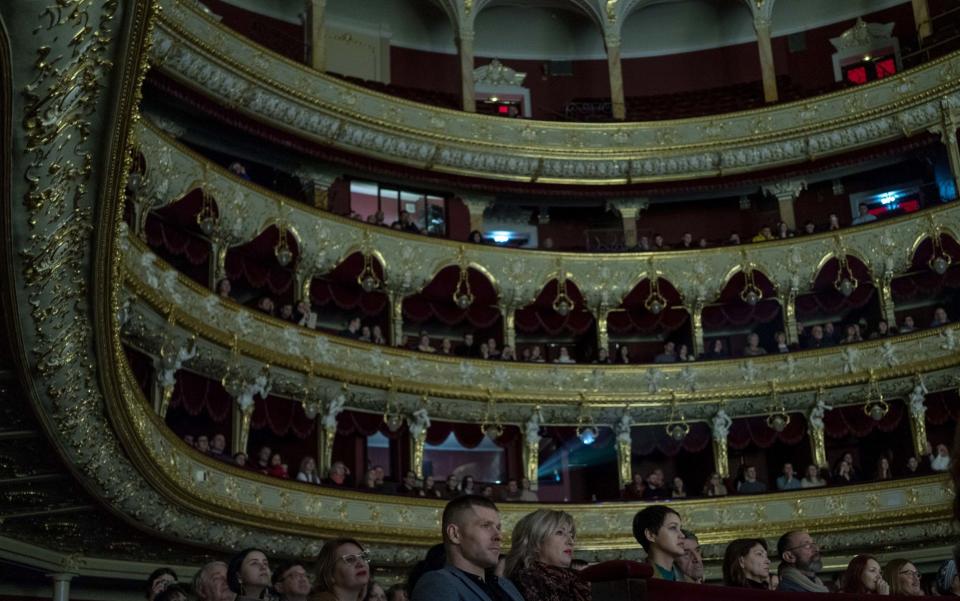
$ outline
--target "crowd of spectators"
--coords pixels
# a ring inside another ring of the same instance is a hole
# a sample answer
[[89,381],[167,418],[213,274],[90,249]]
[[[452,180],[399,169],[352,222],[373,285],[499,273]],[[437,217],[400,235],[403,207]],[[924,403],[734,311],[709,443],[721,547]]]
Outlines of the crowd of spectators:
[[[575,516],[558,509],[538,509],[522,517],[512,529],[510,550],[503,554],[501,517],[496,503],[486,497],[465,493],[448,501],[440,520],[440,539],[408,573],[405,581],[388,587],[375,581],[370,554],[359,541],[349,536],[327,540],[316,557],[308,561],[284,561],[273,566],[266,550],[251,547],[235,553],[229,562],[214,561],[203,566],[193,578],[192,588],[182,585],[171,568],[160,568],[147,577],[146,601],[188,601],[193,593],[198,601],[242,601],[253,599],[276,601],[567,601],[593,601],[593,582],[609,580],[608,566],[575,559],[577,532]],[[956,559],[945,560],[933,578],[926,580],[909,557],[896,557],[883,565],[872,555],[855,555],[836,577],[825,581],[819,544],[807,530],[791,530],[780,536],[774,550],[760,537],[745,536],[728,542],[723,553],[721,584],[730,587],[800,593],[845,593],[914,596],[960,594]],[[696,534],[684,528],[680,511],[667,505],[650,505],[634,514],[631,533],[646,555],[645,562],[653,579],[710,586],[706,581],[702,551]],[[701,593],[710,597],[709,587]],[[773,570],[772,559],[780,563]]]

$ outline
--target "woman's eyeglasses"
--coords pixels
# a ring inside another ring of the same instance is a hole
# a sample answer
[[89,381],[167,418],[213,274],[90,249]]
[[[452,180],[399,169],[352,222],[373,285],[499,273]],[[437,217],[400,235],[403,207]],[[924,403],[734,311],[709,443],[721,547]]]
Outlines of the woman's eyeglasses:
[[360,560],[364,563],[368,564],[370,560],[370,556],[368,552],[365,551],[360,553],[344,555],[339,558],[349,566],[355,566]]

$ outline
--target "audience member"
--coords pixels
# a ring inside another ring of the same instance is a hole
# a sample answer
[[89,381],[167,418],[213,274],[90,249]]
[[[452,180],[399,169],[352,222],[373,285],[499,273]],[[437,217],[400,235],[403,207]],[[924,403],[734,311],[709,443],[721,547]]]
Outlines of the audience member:
[[301,482],[305,482],[313,484],[321,484],[321,480],[317,471],[315,458],[308,456],[301,459],[296,479]]
[[794,233],[784,221],[779,221],[776,226],[776,230],[775,239],[786,239],[794,237]]
[[903,318],[902,323],[898,329],[899,333],[903,334],[912,332],[916,329],[914,320],[912,316],[908,315]]
[[270,465],[267,474],[273,477],[285,479],[289,477],[287,464],[283,463],[282,456],[278,453],[273,453],[270,458]]
[[536,363],[544,363],[545,360],[542,354],[541,348],[538,346],[534,346],[531,350],[531,354],[530,361]]
[[793,466],[790,462],[783,464],[782,475],[776,479],[776,484],[777,490],[793,490],[802,488],[802,483],[795,476]]
[[670,498],[675,499],[679,499],[686,498],[687,494],[684,483],[683,479],[678,476],[674,476],[672,483],[673,483],[670,494]]
[[386,339],[383,334],[380,325],[374,325],[372,329],[372,341],[374,344],[383,345],[387,344]]
[[275,313],[275,306],[273,300],[269,297],[266,296],[259,299],[257,303],[256,308],[261,312],[272,317]]
[[501,521],[496,505],[488,499],[477,496],[463,496],[449,502],[444,510],[441,522],[446,564],[440,569],[428,572],[419,577],[412,592],[411,601],[461,601],[468,600],[485,601],[524,601],[524,598],[509,579],[487,574],[487,570],[491,570],[497,566],[501,545]]
[[324,482],[325,484],[335,486],[343,486],[347,485],[346,479],[350,472],[346,465],[341,461],[336,461],[331,465],[328,477]]
[[475,478],[471,475],[466,475],[461,479],[460,494],[465,495],[475,495],[479,493],[475,489]]
[[321,550],[316,561],[314,589],[311,601],[361,601],[371,577],[370,573],[369,556],[360,543],[351,538],[339,538],[326,541]]
[[708,360],[714,360],[725,359],[729,357],[728,353],[726,351],[724,343],[722,339],[716,339],[708,344],[709,350],[702,355],[702,358]]
[[408,601],[407,590],[402,584],[394,584],[386,590],[387,601]]
[[718,473],[714,472],[708,479],[704,485],[703,494],[712,497],[725,496],[728,494],[728,490],[721,477]]
[[688,362],[696,360],[689,352],[687,344],[681,344],[678,349],[677,354],[677,362]]
[[559,349],[559,353],[558,357],[554,361],[554,363],[565,364],[573,364],[577,362],[569,356],[569,352],[566,346],[561,346]]
[[741,245],[741,238],[737,232],[731,232],[731,233],[727,241],[727,245]]
[[502,500],[509,502],[516,502],[521,500],[522,494],[517,479],[509,479],[506,488],[502,494]]
[[684,537],[682,544],[684,549],[684,555],[680,556],[675,559],[675,565],[681,577],[681,581],[700,584],[704,582],[704,567],[701,547],[697,537],[693,532],[686,530],[682,530]]
[[178,583],[178,578],[175,572],[171,568],[163,567],[153,571],[147,578],[145,596],[148,601],[152,601],[169,586]]
[[203,566],[194,577],[192,584],[193,591],[199,601],[234,601],[235,595],[229,588],[227,584],[227,564],[221,561],[212,561]]
[[750,494],[763,493],[767,492],[767,485],[763,482],[757,479],[757,471],[755,466],[750,465],[743,467],[743,480],[738,484],[737,489],[738,493],[745,494]]
[[856,482],[856,478],[854,476],[850,465],[847,460],[841,459],[838,463],[833,475],[832,484],[837,485],[841,485],[850,484]]
[[858,327],[854,324],[848,324],[845,329],[845,333],[844,337],[841,341],[841,344],[852,344],[862,342]]
[[366,587],[366,594],[363,598],[363,601],[386,601],[387,598],[386,593],[382,586],[378,583],[371,580]]
[[801,481],[801,488],[813,488],[826,486],[826,481],[820,477],[820,470],[816,465],[810,464],[807,468],[805,477]]
[[958,576],[957,565],[955,559],[951,559],[942,563],[938,571],[935,583],[939,595],[948,596],[960,596],[960,576]]
[[515,361],[516,357],[512,346],[507,345],[503,347],[500,357],[501,360],[506,361]]
[[777,553],[781,560],[779,572],[780,583],[776,590],[783,592],[829,592],[827,587],[817,575],[823,567],[818,546],[806,531],[792,531],[783,535],[779,540],[777,546]]
[[598,351],[596,360],[593,362],[599,364],[612,364],[613,362],[609,355],[607,348],[601,347]]
[[439,499],[443,498],[443,493],[435,485],[435,481],[433,476],[428,476],[424,479],[423,486],[418,490],[418,495],[422,497]]
[[460,495],[460,485],[458,477],[454,474],[450,474],[446,480],[446,485],[443,491],[444,498],[452,500]]
[[670,498],[670,492],[664,484],[664,474],[661,468],[656,468],[647,475],[646,484],[643,494],[643,500],[661,500]]
[[803,231],[804,235],[811,235],[816,233],[816,227],[813,221],[808,221],[804,224]]
[[283,562],[273,571],[272,583],[276,592],[280,594],[281,601],[307,601],[311,589],[311,585],[307,571],[301,562]]
[[941,443],[941,444],[936,445],[936,454],[930,454],[930,467],[935,472],[945,472],[949,470],[950,464],[950,455],[947,446]]
[[462,357],[475,357],[479,355],[479,352],[475,344],[473,333],[465,333],[462,342],[457,349],[456,354]]
[[223,278],[218,282],[217,287],[217,292],[218,296],[222,298],[227,299],[231,298],[232,286],[231,282],[228,278]]
[[483,235],[479,230],[472,230],[468,237],[468,242],[476,244],[484,244],[484,240]]
[[226,439],[224,435],[220,433],[217,433],[212,437],[209,454],[214,457],[223,459],[226,455]]
[[828,219],[828,228],[827,226],[828,231],[836,231],[841,229],[841,228],[838,216],[834,213],[830,213]]
[[431,345],[431,340],[429,336],[425,334],[422,334],[419,339],[419,343],[417,349],[419,352],[432,353],[436,352],[436,348]]
[[888,480],[892,479],[892,471],[890,465],[889,459],[885,457],[881,457],[877,462],[876,473],[874,479],[879,481],[882,480]]
[[642,473],[635,472],[631,483],[628,483],[621,493],[624,500],[641,500],[644,498],[644,494],[646,487]]
[[237,601],[243,601],[249,599],[273,599],[270,589],[271,581],[271,574],[266,553],[256,548],[248,548],[237,553],[230,561],[227,568],[227,584],[231,591],[237,595]]
[[155,597],[155,601],[190,601],[188,590],[182,585],[174,583],[169,586],[161,592]]
[[878,561],[871,556],[862,554],[854,557],[849,563],[845,571],[840,578],[841,583],[840,592],[864,595],[865,594],[873,594],[888,595],[891,591],[889,585],[883,578],[881,567]]
[[671,341],[667,341],[664,345],[663,352],[655,356],[654,363],[673,363],[677,362],[677,358],[675,350],[675,343]]
[[858,206],[858,216],[852,220],[851,225],[858,225],[876,221],[877,217],[869,212],[869,208],[866,204],[862,203]]
[[931,322],[929,327],[933,328],[942,326],[948,324],[949,322],[946,311],[943,307],[937,307],[934,312],[934,316]]
[[766,542],[762,539],[736,539],[728,544],[725,551],[722,567],[723,582],[725,586],[749,588],[764,590],[770,590],[770,561],[768,557]]
[[630,364],[629,347],[625,345],[621,345],[618,349],[617,354],[617,359],[616,363],[621,364]]
[[663,505],[652,505],[636,513],[633,520],[633,534],[647,555],[647,561],[654,569],[653,577],[673,581],[680,581],[680,575],[675,565],[676,559],[686,553],[683,545],[684,537],[681,527],[681,519],[679,514],[671,508]]
[[760,346],[759,334],[751,333],[747,337],[747,344],[743,351],[743,355],[749,357],[766,355],[767,353],[766,349]]
[[883,569],[883,578],[889,585],[891,595],[915,596],[923,596],[924,594],[920,584],[921,580],[921,575],[915,565],[908,560],[903,558],[897,558],[887,562]]
[[785,332],[781,331],[777,331],[774,336],[775,346],[776,349],[775,352],[780,353],[787,353],[791,351],[789,344],[788,344]]
[[256,461],[253,466],[254,469],[266,475],[269,473],[271,466],[270,462],[272,451],[269,446],[262,446],[258,452],[258,456]]
[[348,338],[357,339],[361,334],[361,321],[359,317],[352,317],[348,321],[345,329],[341,331],[340,335]]
[[233,455],[233,463],[238,466],[245,469],[249,468],[248,462],[248,458],[246,454],[242,452],[238,452]]
[[409,469],[405,474],[402,483],[397,487],[396,492],[400,494],[409,495],[416,494],[418,491],[416,473]]
[[499,359],[501,355],[501,352],[498,348],[498,344],[495,338],[490,337],[487,342],[487,346],[490,359]]
[[810,330],[810,334],[806,339],[805,348],[810,349],[816,349],[829,347],[833,345],[832,341],[825,337],[824,330],[821,325],[813,325]]
[[523,517],[514,527],[510,552],[506,560],[506,575],[518,588],[524,599],[586,601],[591,599],[590,584],[581,578],[578,572],[571,568],[576,537],[576,529],[572,515],[562,511],[540,509]]
[[539,501],[537,492],[533,490],[533,483],[527,478],[523,478],[521,481],[522,494],[521,492],[521,501],[528,502],[535,502]]
[[209,454],[210,450],[209,441],[208,437],[205,435],[199,435],[196,439],[196,443],[195,448],[200,452],[205,454]]

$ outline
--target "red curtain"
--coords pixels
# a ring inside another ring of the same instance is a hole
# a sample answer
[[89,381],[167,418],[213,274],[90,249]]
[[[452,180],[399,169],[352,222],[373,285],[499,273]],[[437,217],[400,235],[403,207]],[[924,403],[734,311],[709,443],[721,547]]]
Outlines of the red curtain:
[[275,227],[270,227],[253,240],[243,245],[232,248],[228,251],[226,259],[226,273],[229,279],[234,280],[242,279],[253,288],[257,289],[266,287],[273,295],[280,295],[288,291],[294,282],[293,267],[296,263],[299,251],[294,236],[288,232],[286,234],[288,246],[293,254],[293,259],[287,267],[280,266],[275,255],[275,248],[279,239],[279,230]]
[[806,421],[804,415],[797,413],[790,413],[790,422],[782,432],[777,432],[767,424],[765,416],[761,416],[738,419],[734,419],[728,434],[728,446],[733,449],[743,449],[751,445],[761,448],[768,448],[779,441],[789,445],[795,445],[803,440],[806,432]]
[[446,325],[453,326],[465,321],[475,328],[489,328],[496,324],[500,317],[500,312],[496,306],[497,294],[492,284],[485,276],[475,269],[467,269],[467,281],[474,298],[472,305],[466,309],[459,308],[453,301],[454,292],[459,287],[460,269],[456,266],[449,266],[442,269],[421,292],[405,299],[403,305],[404,317],[413,323],[420,323],[435,319]]
[[338,308],[350,311],[358,311],[367,316],[376,316],[381,314],[386,307],[388,299],[385,294],[378,292],[367,293],[358,285],[350,286],[337,282],[316,278],[311,282],[310,295],[311,301],[314,305],[325,306],[332,303]]
[[221,423],[229,420],[231,414],[233,401],[219,382],[193,373],[181,370],[176,373],[176,382],[170,404],[171,408],[182,407],[189,415],[196,416],[206,412],[214,422]]
[[927,410],[925,416],[927,422],[933,425],[941,425],[951,421],[956,421],[960,420],[960,400],[957,395],[956,391],[945,391],[938,393],[933,393],[927,396],[926,401]]
[[150,214],[147,218],[145,225],[145,235],[147,243],[154,249],[162,249],[174,256],[181,256],[194,265],[204,265],[209,261],[210,249],[208,242],[174,224],[163,221],[154,214]]
[[276,436],[286,436],[289,432],[301,440],[310,437],[315,429],[315,419],[308,418],[304,412],[302,405],[299,401],[268,395],[267,399],[256,398],[254,411],[251,417],[251,430],[259,430],[267,428]]
[[875,421],[864,412],[864,405],[859,405],[837,408],[828,412],[824,418],[825,430],[826,434],[833,438],[843,438],[849,435],[862,438],[868,435],[876,428],[883,432],[891,432],[897,428],[905,412],[905,407],[900,400],[889,401],[889,410],[886,416],[880,421]]
[[780,305],[775,299],[765,299],[752,306],[739,300],[718,306],[709,306],[704,308],[702,315],[702,322],[705,331],[722,329],[733,326],[740,327],[751,324],[766,323],[777,319],[780,314]]
[[680,441],[675,440],[667,434],[665,425],[646,426],[636,427],[631,430],[632,446],[632,454],[646,456],[658,451],[669,457],[675,456],[682,451],[697,453],[707,448],[711,440],[711,432],[709,427],[703,422],[690,423],[690,430],[687,436]]

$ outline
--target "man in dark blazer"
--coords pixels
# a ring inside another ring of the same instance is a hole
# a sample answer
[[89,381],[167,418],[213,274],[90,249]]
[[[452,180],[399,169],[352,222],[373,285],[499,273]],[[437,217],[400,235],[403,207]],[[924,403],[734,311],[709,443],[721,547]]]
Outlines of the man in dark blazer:
[[482,496],[466,495],[452,500],[446,505],[442,520],[442,532],[447,563],[442,569],[424,574],[417,583],[410,601],[524,601],[523,597],[508,579],[492,575],[501,553],[501,521],[496,505],[490,500]]

